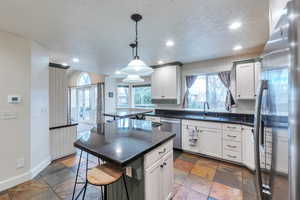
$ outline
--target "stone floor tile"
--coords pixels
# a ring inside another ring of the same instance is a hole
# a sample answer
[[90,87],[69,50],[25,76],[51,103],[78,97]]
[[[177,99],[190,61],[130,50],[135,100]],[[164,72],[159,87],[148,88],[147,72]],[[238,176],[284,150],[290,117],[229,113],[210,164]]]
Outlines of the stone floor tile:
[[193,168],[192,167],[191,174],[193,174],[199,176],[203,178],[205,178],[211,181],[213,180],[215,175],[216,169],[214,168],[212,168],[203,164],[199,164],[198,161]]
[[216,160],[211,159],[202,157],[200,157],[197,162],[196,164],[200,165],[204,165],[209,167],[212,168],[216,169],[220,164],[220,162]]
[[243,199],[243,195],[241,190],[224,185],[216,182],[214,182],[212,186],[212,188],[209,196],[210,196],[216,199],[221,200],[241,200]]
[[43,177],[43,180],[52,187],[65,181],[66,180],[70,179],[71,178],[75,177],[76,174],[71,170],[67,168],[57,172],[58,173],[54,173]]
[[178,191],[175,196],[174,196],[172,200],[207,200],[207,195],[202,194],[185,187],[180,187]]
[[212,182],[206,179],[196,175],[190,174],[186,179],[184,186],[187,188],[191,189],[197,192],[201,193],[205,195],[209,195],[210,190],[212,185]]
[[186,153],[182,153],[178,158],[185,161],[195,164],[199,159],[199,157],[191,154]]
[[[69,156],[61,159],[56,162],[63,164],[64,166],[65,164],[65,166],[70,168],[71,167],[77,166],[80,159],[78,155],[77,157],[75,153],[74,155]],[[87,159],[83,158],[81,160],[82,163],[86,161],[85,160]]]
[[54,162],[52,163],[37,176],[44,176],[49,175],[55,173],[56,173],[61,170],[66,169],[66,166],[62,164],[57,162]]
[[32,180],[27,182],[26,182],[8,190],[10,196],[12,200],[23,200],[32,199],[42,193],[47,193],[50,189],[48,185],[44,182],[42,181]]
[[234,175],[242,176],[243,168],[233,164],[222,162],[224,163],[221,163],[218,167],[219,170],[222,171],[229,173],[236,174]]
[[0,200],[10,200],[10,197],[8,192],[4,192],[0,193]]
[[257,200],[257,194],[251,194],[244,191],[243,192],[243,200]]
[[185,172],[189,173],[190,171],[194,166],[194,164],[190,162],[185,161],[178,158],[178,159],[175,160],[174,166],[175,168]]
[[209,196],[207,199],[208,200],[218,200],[214,198]]
[[234,188],[241,189],[242,189],[242,176],[236,175],[236,173],[231,173],[224,170],[220,170],[219,167],[216,171],[215,177],[214,178],[214,182],[217,182]]
[[181,185],[183,185],[185,182],[187,178],[188,174],[187,172],[182,171],[175,168],[174,171],[174,183]]

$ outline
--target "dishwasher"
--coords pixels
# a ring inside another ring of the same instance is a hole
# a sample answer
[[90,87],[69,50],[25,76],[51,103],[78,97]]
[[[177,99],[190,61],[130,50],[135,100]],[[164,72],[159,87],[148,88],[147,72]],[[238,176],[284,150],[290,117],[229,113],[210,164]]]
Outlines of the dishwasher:
[[175,149],[179,149],[182,150],[182,146],[181,129],[181,121],[180,119],[168,118],[161,118],[160,122],[162,125],[160,126],[160,130],[162,131],[174,133],[176,134],[173,144]]

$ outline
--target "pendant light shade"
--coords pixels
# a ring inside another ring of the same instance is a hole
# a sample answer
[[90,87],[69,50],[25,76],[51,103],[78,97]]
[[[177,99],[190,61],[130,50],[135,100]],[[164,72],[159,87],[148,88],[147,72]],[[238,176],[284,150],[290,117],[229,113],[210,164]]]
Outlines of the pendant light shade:
[[129,75],[124,79],[123,78],[123,82],[130,83],[135,83],[142,82],[145,80],[143,79],[138,75],[133,75],[131,74]]
[[147,66],[142,60],[138,59],[134,59],[128,64],[129,65],[121,70],[124,73],[128,74],[132,74],[144,76],[151,75],[149,74],[153,73],[153,69]]
[[135,34],[136,32],[135,38],[135,42],[130,44],[130,47],[132,47],[133,55],[133,60],[130,61],[130,62],[125,68],[121,69],[121,73],[122,72],[129,75],[147,76],[153,73],[153,69],[145,64],[139,57],[138,54],[138,23],[142,18],[143,17],[139,14],[133,14],[131,17],[131,18],[135,23]]

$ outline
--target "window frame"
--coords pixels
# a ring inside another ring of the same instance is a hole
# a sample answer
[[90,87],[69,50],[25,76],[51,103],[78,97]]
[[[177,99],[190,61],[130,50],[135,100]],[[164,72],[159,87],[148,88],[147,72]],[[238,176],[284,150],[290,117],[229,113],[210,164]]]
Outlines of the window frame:
[[150,108],[154,108],[154,104],[142,104],[142,106],[136,106],[135,102],[133,101],[135,101],[135,97],[134,88],[145,87],[150,87],[150,98],[152,98],[151,90],[152,88],[151,83],[146,83],[142,84],[135,84],[131,85],[131,92],[132,104],[132,108],[139,108],[141,109],[146,108],[144,109]]
[[[208,76],[217,75],[217,77],[219,72],[209,72],[207,73],[203,72],[205,73],[190,74],[186,74],[184,77],[184,92],[185,90],[184,94],[186,92],[188,88],[187,87],[186,83],[185,79],[186,81],[186,76],[203,76],[207,77],[205,79],[206,89],[205,93],[206,97],[205,95],[206,102],[208,100],[209,92],[207,88],[208,86]],[[189,109],[202,110],[204,109],[202,108],[195,108],[189,107],[189,104],[187,104],[186,103],[185,108]],[[215,110],[226,111],[225,104],[224,102],[224,108],[220,109],[221,108],[218,108]],[[224,88],[226,87],[223,84]],[[209,108],[212,110],[214,109]],[[209,101],[208,103],[210,103]]]

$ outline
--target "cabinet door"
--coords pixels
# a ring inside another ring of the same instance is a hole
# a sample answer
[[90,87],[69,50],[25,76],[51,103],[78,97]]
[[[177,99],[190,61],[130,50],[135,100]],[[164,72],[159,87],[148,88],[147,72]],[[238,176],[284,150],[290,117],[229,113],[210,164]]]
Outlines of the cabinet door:
[[196,140],[197,139],[196,141],[192,141],[190,140],[195,139],[195,137],[191,136],[191,131],[195,131],[193,132],[198,135],[198,133],[196,131],[196,127],[188,125],[183,125],[182,128],[182,146],[183,150],[189,151],[197,153],[200,153],[199,146],[199,139],[197,136]]
[[261,63],[260,62],[256,62],[255,65],[255,98],[257,95],[257,89],[259,85],[260,81],[261,66]]
[[162,98],[171,99],[176,99],[177,97],[177,67],[175,66],[168,66],[170,67],[165,67],[161,68],[161,80],[163,80],[163,84],[159,87],[162,87]]
[[161,163],[162,165],[161,161],[158,161],[151,167],[146,170],[145,177],[145,199],[147,200],[151,200],[155,199],[160,200],[162,195],[162,185],[161,172],[162,170]]
[[222,134],[221,129],[218,133],[218,131],[206,130],[201,130],[200,128],[199,133],[199,145],[200,153],[215,157],[222,158]]
[[237,98],[240,99],[254,99],[254,64],[252,63],[248,63],[244,64],[241,64],[237,65],[236,70],[236,82]]
[[170,199],[172,191],[174,179],[173,168],[173,151],[172,151],[166,155],[163,159],[162,177],[163,188],[162,193],[162,200],[165,200]]
[[152,74],[151,79],[151,87],[152,95],[152,99],[160,99],[162,95],[162,89],[163,81],[162,77],[160,77],[162,73],[161,72],[161,68],[158,68],[157,70],[156,68]]
[[247,129],[247,128],[243,130],[242,135],[242,162],[251,169],[253,169],[255,168],[254,151],[254,140],[253,136],[252,129]]

